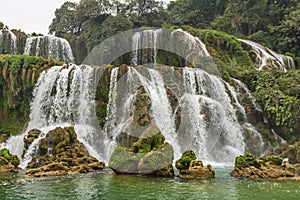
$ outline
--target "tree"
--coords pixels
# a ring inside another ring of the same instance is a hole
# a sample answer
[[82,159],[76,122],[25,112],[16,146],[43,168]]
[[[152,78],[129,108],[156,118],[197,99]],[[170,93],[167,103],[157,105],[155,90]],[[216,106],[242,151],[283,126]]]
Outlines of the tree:
[[167,17],[167,13],[163,7],[163,3],[162,1],[152,0],[127,0],[123,8],[122,14],[123,12],[125,17],[129,17],[134,23],[135,27],[147,26],[149,27],[153,26],[156,27],[160,27],[164,21],[166,21]]
[[171,23],[175,25],[188,25],[192,26],[196,28],[205,28],[209,27],[210,23],[218,16],[223,15],[225,8],[226,3],[230,0],[209,0],[211,1],[205,0],[176,0],[178,1],[170,2],[170,3],[168,7],[169,13],[170,11],[170,16],[169,23]]
[[0,30],[4,28],[4,26],[3,22],[0,21]]
[[239,34],[246,35],[250,35],[262,29],[267,29],[264,22],[264,18],[265,12],[267,5],[267,0],[247,0],[243,1],[239,0],[232,0],[227,4],[224,15],[219,17],[213,22],[211,24],[213,28],[237,35]]
[[77,4],[72,2],[71,2],[66,1],[59,9],[56,9],[55,14],[55,18],[53,19],[51,24],[49,28],[49,33],[53,34],[53,32],[56,36],[63,37],[67,34],[72,34],[79,35],[80,33],[80,27],[76,19],[76,14]]
[[293,53],[297,56],[300,56],[300,46],[299,48],[300,40],[300,4],[299,2],[298,8],[291,12],[290,14],[285,16],[284,20],[281,21],[279,25],[274,27],[271,30],[272,35],[273,33],[273,38],[276,45],[274,45],[282,51],[285,52],[289,52]]
[[101,28],[101,32],[102,40],[104,40],[112,36],[121,32],[129,30],[134,28],[134,26],[133,22],[128,19],[124,17],[119,15],[120,16],[110,16],[102,23]]

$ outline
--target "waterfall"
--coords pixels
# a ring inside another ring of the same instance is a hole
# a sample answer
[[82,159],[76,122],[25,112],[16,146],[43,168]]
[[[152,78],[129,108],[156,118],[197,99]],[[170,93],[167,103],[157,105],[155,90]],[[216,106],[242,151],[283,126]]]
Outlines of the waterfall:
[[57,60],[62,61],[66,63],[74,62],[74,59],[72,54],[72,50],[69,43],[65,39],[54,36],[36,36],[38,37],[33,37],[27,38],[27,39],[24,52],[25,55],[40,56],[47,58],[53,58]]
[[186,92],[181,99],[182,115],[183,120],[180,126],[181,144],[184,148],[194,150],[198,158],[205,161],[227,163],[234,162],[235,157],[243,153],[245,149],[244,139],[241,127],[236,116],[236,111],[231,103],[230,97],[226,92],[226,86],[221,79],[213,75],[211,75],[199,69],[184,68],[183,72],[185,88]]
[[[142,57],[149,59],[153,59],[147,63],[152,63],[156,64],[157,63],[157,59],[158,43],[159,42],[158,38],[160,34],[162,31],[162,29],[158,29],[156,30],[146,30],[139,32],[137,32],[133,35],[132,40],[132,65],[135,66],[142,64]],[[143,51],[142,55],[139,51],[143,49],[145,49],[149,48],[153,49],[153,52],[145,51]]]
[[147,78],[141,74],[135,69],[133,69],[135,73],[139,78],[142,85],[145,89],[151,100],[151,111],[154,122],[161,131],[165,137],[167,142],[169,142],[173,146],[175,154],[175,159],[179,159],[180,157],[181,150],[178,143],[177,134],[175,128],[175,124],[171,107],[164,84],[163,79],[159,72],[154,69],[146,68],[151,78]]
[[[146,64],[151,63],[157,64],[158,50],[163,50],[171,52],[184,58],[188,61],[193,63],[196,59],[199,63],[202,57],[210,57],[205,45],[198,37],[194,37],[189,33],[180,29],[178,29],[171,31],[164,29],[158,29],[154,30],[150,29],[137,32],[132,36],[132,57],[131,64],[134,66]],[[180,43],[180,45],[176,44]]]
[[197,52],[199,57],[210,57],[210,55],[206,48],[205,44],[197,37],[194,36],[189,33],[188,32],[181,29],[178,29],[173,32],[173,35],[175,31],[176,32],[184,34],[184,39],[185,37],[187,41],[185,42],[189,45],[189,49],[188,50],[192,52],[194,51]]
[[242,42],[251,47],[254,52],[256,56],[256,68],[260,71],[264,69],[274,69],[272,68],[278,69],[284,72],[285,72],[289,69],[295,69],[295,65],[294,61],[291,57],[279,54],[259,44],[252,41],[240,39],[238,39]]
[[0,54],[16,54],[17,52],[17,38],[13,32],[9,30],[5,29],[1,30],[0,31]]
[[[95,84],[95,70],[89,66],[83,66],[72,65],[68,66],[55,66],[47,70],[42,72],[37,83],[33,93],[33,99],[31,105],[30,121],[27,130],[21,135],[15,137],[11,137],[4,146],[21,159],[20,167],[25,168],[35,154],[41,139],[45,137],[47,132],[57,127],[74,126],[76,132],[79,140],[83,143],[91,155],[98,159],[102,159],[94,147],[98,139],[99,134],[96,128],[97,122],[95,116],[94,104]],[[21,158],[24,146],[23,139],[31,129],[40,129],[42,133],[30,146],[23,156],[23,159]]]

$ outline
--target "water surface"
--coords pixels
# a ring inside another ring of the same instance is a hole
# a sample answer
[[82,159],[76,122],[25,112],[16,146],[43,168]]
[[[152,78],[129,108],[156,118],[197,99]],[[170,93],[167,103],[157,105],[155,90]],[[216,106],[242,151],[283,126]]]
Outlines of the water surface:
[[230,177],[229,173],[232,169],[227,167],[225,168],[219,168],[215,169],[217,178],[209,180],[184,180],[177,178],[149,178],[134,176],[115,176],[108,170],[101,172],[66,177],[52,178],[25,178],[21,175],[7,174],[0,174],[0,199],[94,199],[241,199],[245,200],[249,199],[286,199],[300,199],[300,182],[294,181],[268,181],[264,180],[258,181]]

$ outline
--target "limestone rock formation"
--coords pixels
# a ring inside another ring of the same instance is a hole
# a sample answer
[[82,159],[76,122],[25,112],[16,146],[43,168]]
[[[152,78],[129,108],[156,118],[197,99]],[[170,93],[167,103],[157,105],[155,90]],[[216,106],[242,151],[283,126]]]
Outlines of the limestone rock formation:
[[12,155],[9,151],[9,150],[4,148],[0,150],[0,172],[5,172],[3,173],[10,172],[18,172],[19,169],[18,166],[20,163],[20,161],[16,155]]
[[296,163],[300,163],[300,142],[296,142],[295,144],[291,145],[290,145],[287,143],[283,143],[276,151],[280,157],[287,158],[289,159],[289,163],[293,163],[292,164]]
[[[68,127],[64,128],[58,127],[47,134],[45,138],[41,140],[39,146],[38,153],[28,165],[27,175],[39,177],[46,176],[56,176],[72,174],[81,173],[85,173],[92,172],[96,170],[102,170],[104,167],[104,163],[99,161],[95,158],[89,155],[83,144],[78,141],[77,136],[74,130],[74,127]],[[32,130],[29,135],[33,135],[34,138],[36,136],[32,133],[38,133],[38,130]],[[29,142],[31,137],[28,138],[24,140]]]
[[206,165],[208,166],[203,166],[203,165],[202,161],[196,160],[196,156],[194,152],[191,150],[187,150],[189,151],[184,152],[181,158],[182,159],[177,160],[176,163],[176,168],[180,170],[180,172],[179,177],[185,179],[192,179],[196,178],[203,179],[214,178],[215,174],[215,173],[210,164]]
[[166,177],[170,177],[174,176],[174,171],[172,165],[172,161],[174,158],[174,152],[173,148],[169,143],[165,143],[165,139],[159,129],[155,126],[149,126],[146,130],[145,129],[139,138],[130,148],[121,146],[117,146],[114,151],[111,157],[109,162],[109,166],[115,173],[120,174],[138,174],[148,176]]
[[300,169],[300,164],[296,164],[292,165],[287,162],[283,162],[283,159],[278,156],[265,156],[261,158],[257,158],[248,152],[243,155],[236,158],[235,163],[235,169],[231,172],[231,176],[236,177],[241,177],[255,179],[299,179]]

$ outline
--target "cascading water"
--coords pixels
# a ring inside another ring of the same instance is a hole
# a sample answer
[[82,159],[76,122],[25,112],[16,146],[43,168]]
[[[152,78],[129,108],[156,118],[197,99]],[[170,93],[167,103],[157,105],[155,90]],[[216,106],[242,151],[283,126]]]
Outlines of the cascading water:
[[9,30],[5,29],[4,30],[0,30],[0,53],[3,54],[16,54],[17,52],[17,38],[13,32]]
[[242,42],[250,46],[254,52],[256,56],[256,66],[258,70],[269,69],[275,68],[285,72],[289,69],[295,69],[295,65],[294,61],[291,57],[279,54],[259,44],[252,41],[240,39],[238,39]]
[[151,100],[151,106],[152,116],[156,125],[161,131],[164,135],[167,141],[173,146],[175,154],[175,159],[179,159],[180,157],[181,150],[178,143],[177,132],[176,134],[175,124],[171,107],[164,84],[163,78],[161,76],[159,72],[154,69],[146,68],[151,78],[149,79],[142,75],[135,69],[133,69],[135,74],[139,77],[140,82],[145,89]]
[[69,43],[65,39],[54,36],[39,36],[35,37],[31,37],[27,39],[24,52],[25,55],[41,56],[47,58],[53,58],[60,61],[64,61],[66,63],[74,62],[74,59],[72,54],[72,50]]
[[[158,42],[158,38],[160,34],[162,31],[162,29],[159,29],[155,30],[145,30],[140,32],[136,32],[133,36],[132,39],[132,66],[136,66],[142,63],[141,57],[142,58],[143,57],[148,59],[152,59],[152,61],[151,62],[155,64],[157,61],[157,53],[158,49],[157,48]],[[146,49],[149,48],[153,49],[153,52],[145,51],[142,54],[138,52],[142,50],[142,49]]]
[[197,37],[195,37],[186,31],[185,31],[181,29],[175,29],[177,30],[173,31],[173,35],[175,33],[182,33],[187,41],[185,42],[189,45],[189,49],[188,50],[192,52],[197,52],[199,57],[210,57],[210,55],[206,48],[205,44]]
[[[171,32],[163,29],[158,29],[154,30],[145,30],[137,32],[132,36],[132,58],[131,62],[133,66],[149,63],[157,64],[158,50],[164,50],[172,52],[186,59],[190,62],[194,62],[194,59],[197,58],[210,57],[204,43],[198,38],[193,36],[189,33],[180,29],[177,29]],[[177,46],[178,41],[182,41],[182,46]]]
[[[225,163],[229,163],[233,161],[236,156],[242,154],[245,149],[245,145],[241,127],[237,119],[235,112],[236,112],[232,104],[229,96],[226,92],[225,86],[222,80],[199,69],[184,68],[183,73],[186,93],[184,95],[181,99],[181,103],[183,119],[185,124],[181,124],[182,130],[179,130],[181,137],[181,145],[188,149],[192,149],[196,152],[197,157],[205,161],[209,161]],[[188,135],[184,134],[188,131]]]
[[79,140],[85,145],[90,154],[100,160],[101,158],[95,148],[93,147],[98,140],[99,133],[97,132],[94,105],[95,81],[95,69],[88,66],[81,66],[71,65],[69,66],[56,66],[42,72],[33,93],[33,100],[31,104],[30,122],[29,122],[27,130],[20,136],[12,137],[3,145],[20,158],[22,155],[24,146],[23,139],[31,129],[40,129],[42,133],[30,146],[21,160],[20,167],[25,168],[36,152],[40,140],[45,137],[48,131],[58,127],[74,126],[76,132]]

